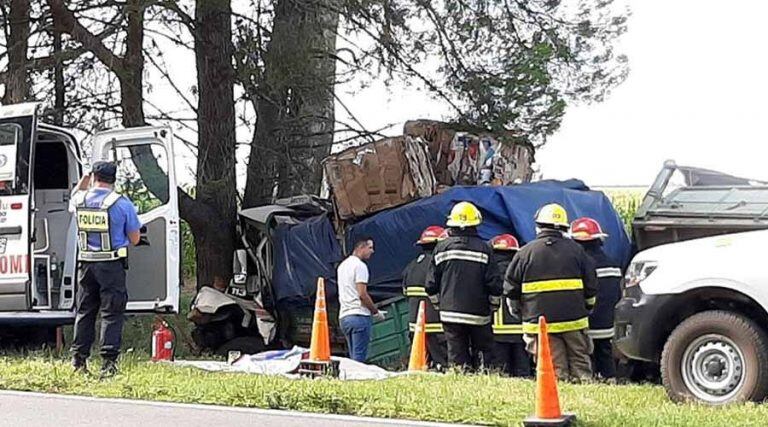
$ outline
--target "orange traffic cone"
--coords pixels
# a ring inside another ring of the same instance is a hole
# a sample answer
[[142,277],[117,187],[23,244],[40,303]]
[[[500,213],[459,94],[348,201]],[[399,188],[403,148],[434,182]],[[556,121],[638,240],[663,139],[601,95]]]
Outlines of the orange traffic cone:
[[524,420],[524,425],[528,427],[551,426],[569,426],[577,418],[572,414],[564,414],[561,412],[557,388],[557,379],[551,355],[547,329],[547,323],[543,316],[539,318],[539,328],[537,344],[537,367],[536,402],[535,415]]
[[329,362],[331,358],[329,328],[328,317],[326,303],[324,280],[323,278],[318,278],[317,287],[317,292],[312,331],[309,360],[319,362]]
[[414,336],[411,351],[408,369],[409,372],[423,371],[427,371],[426,329],[426,310],[425,301],[421,301],[419,304],[419,308]]

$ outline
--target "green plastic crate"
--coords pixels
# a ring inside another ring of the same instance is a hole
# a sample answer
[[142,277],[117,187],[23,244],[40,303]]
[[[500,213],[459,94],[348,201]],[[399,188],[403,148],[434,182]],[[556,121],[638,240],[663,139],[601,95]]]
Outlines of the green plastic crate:
[[374,323],[368,355],[368,362],[390,369],[401,369],[407,365],[410,349],[410,343],[408,330],[409,324],[409,308],[407,298],[400,296],[383,301],[376,306],[388,312],[385,319]]
[[[408,330],[409,322],[409,309],[407,299],[401,295],[378,303],[377,307],[387,312],[387,316],[383,321],[375,322],[372,329],[367,362],[392,370],[402,369],[407,365],[410,349],[410,342]],[[306,307],[301,309],[293,309],[287,316],[290,323],[288,336],[294,344],[306,347],[310,345],[313,316],[313,308]],[[331,348],[334,355],[348,356],[345,339],[340,329],[338,319],[338,308],[335,304],[328,306]]]

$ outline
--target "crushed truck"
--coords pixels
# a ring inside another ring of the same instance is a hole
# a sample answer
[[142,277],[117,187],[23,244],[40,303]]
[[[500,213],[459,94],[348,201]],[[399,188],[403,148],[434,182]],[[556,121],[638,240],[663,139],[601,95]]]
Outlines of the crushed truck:
[[638,210],[633,223],[634,240],[638,250],[626,272],[622,299],[616,307],[616,345],[621,352],[631,359],[659,364],[663,384],[670,398],[676,402],[693,401],[717,404],[745,401],[763,401],[768,395],[768,270],[763,268],[766,243],[768,239],[768,183],[738,177],[710,170],[679,166],[668,160],[648,191]]
[[430,225],[443,224],[453,204],[461,200],[471,201],[482,211],[484,220],[479,229],[480,236],[487,240],[500,233],[513,233],[524,243],[535,238],[534,214],[541,205],[552,202],[562,203],[573,216],[590,216],[598,219],[611,236],[606,247],[609,254],[625,265],[630,259],[630,243],[621,220],[604,193],[589,190],[581,181],[572,180],[564,182],[548,181],[508,186],[479,186],[453,187],[442,193],[417,200],[339,225],[334,223],[335,216],[328,202],[312,197],[301,197],[279,200],[276,204],[247,209],[239,213],[241,247],[235,257],[234,278],[225,290],[203,288],[194,301],[192,316],[197,324],[192,336],[199,347],[223,353],[233,349],[249,352],[296,345],[307,347],[310,340],[313,301],[318,277],[326,278],[332,351],[337,354],[345,354],[345,341],[338,325],[337,310],[336,267],[350,251],[351,242],[358,236],[373,236],[377,250],[368,263],[371,274],[369,291],[375,302],[388,312],[386,319],[374,324],[368,362],[392,368],[401,366],[408,353],[408,305],[402,294],[401,279],[402,271],[418,252],[415,242],[423,229]]
[[[46,124],[38,120],[39,103],[0,106],[0,335],[5,335],[11,329],[27,328],[27,338],[34,335],[43,342],[53,341],[56,327],[73,322],[75,317],[77,245],[76,219],[68,208],[71,191],[83,172],[82,147],[73,133],[66,129]],[[130,248],[130,267],[127,274],[129,300],[127,306],[127,313],[173,313],[178,311],[180,270],[179,265],[179,216],[175,191],[167,191],[176,187],[173,159],[172,132],[169,127],[145,127],[123,130],[112,130],[98,133],[91,139],[91,160],[109,160],[118,162],[118,191],[140,193],[143,203],[138,203],[143,237],[149,244]],[[156,193],[149,192],[145,185],[151,180]]]

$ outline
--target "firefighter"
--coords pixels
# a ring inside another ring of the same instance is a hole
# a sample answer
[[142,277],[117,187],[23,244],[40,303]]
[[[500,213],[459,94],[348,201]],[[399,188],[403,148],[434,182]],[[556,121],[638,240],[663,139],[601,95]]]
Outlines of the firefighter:
[[448,360],[449,366],[472,368],[473,360],[477,361],[477,367],[482,368],[490,358],[494,342],[491,323],[492,315],[500,305],[502,288],[498,270],[493,259],[491,247],[477,235],[477,227],[482,221],[481,212],[470,202],[459,202],[453,208],[448,218],[449,237],[437,243],[430,266],[425,289],[431,302],[438,306],[440,317],[447,342]]
[[519,301],[527,350],[535,356],[537,349],[538,320],[541,315],[547,320],[552,358],[559,378],[564,379],[586,380],[592,377],[591,359],[592,343],[587,333],[589,325],[588,316],[596,302],[597,282],[594,264],[579,244],[566,237],[569,227],[566,210],[561,206],[556,204],[547,204],[536,213],[537,237],[520,250],[510,264],[505,274],[504,294],[512,303],[509,308],[514,312],[517,308],[515,303]]
[[[518,312],[514,316],[506,307],[502,306],[493,314],[493,331],[495,339],[495,344],[493,358],[493,363],[495,367],[505,374],[518,377],[530,377],[532,374],[530,357],[525,349],[525,344],[522,338],[522,325]],[[493,238],[490,243],[492,247],[500,276],[502,277],[519,248],[518,240],[510,234],[502,234]]]
[[416,243],[422,250],[418,257],[411,261],[403,272],[403,291],[409,302],[410,323],[409,327],[411,335],[415,330],[420,301],[426,301],[426,329],[427,351],[430,364],[434,367],[440,369],[447,366],[447,346],[439,314],[427,299],[427,294],[425,290],[425,284],[429,267],[433,257],[433,251],[437,242],[447,237],[443,228],[439,226],[430,226],[425,229]]
[[74,332],[72,365],[76,372],[87,372],[87,361],[95,336],[95,325],[97,314],[101,314],[101,343],[100,354],[103,360],[100,376],[107,377],[117,374],[117,360],[120,350],[125,308],[127,303],[126,277],[127,259],[127,248],[129,244],[138,245],[141,240],[141,225],[134,206],[128,199],[118,194],[114,189],[117,167],[113,162],[95,162],[91,174],[83,176],[72,194],[70,209],[76,213],[79,243],[79,269]]
[[613,354],[614,320],[614,307],[619,301],[621,296],[620,281],[623,275],[621,270],[616,263],[612,261],[602,248],[604,240],[608,235],[603,232],[598,222],[592,218],[584,217],[578,219],[571,224],[571,237],[581,245],[592,259],[595,265],[599,286],[596,306],[589,318],[590,329],[588,333],[594,343],[594,353],[592,359],[595,368],[596,374],[605,379],[616,378],[616,364]]

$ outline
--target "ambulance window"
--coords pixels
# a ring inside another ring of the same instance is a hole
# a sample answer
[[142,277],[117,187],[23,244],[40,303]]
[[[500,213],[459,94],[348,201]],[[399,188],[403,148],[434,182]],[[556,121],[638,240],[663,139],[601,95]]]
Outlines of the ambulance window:
[[30,143],[32,131],[32,118],[28,117],[6,119],[0,123],[0,195],[12,195],[28,194],[29,178],[29,165]]
[[22,133],[22,128],[18,124],[10,123],[6,123],[4,124],[0,124],[0,146],[15,145],[21,137]]
[[36,144],[34,166],[34,181],[36,189],[68,189],[68,154],[66,146],[60,142],[40,142]]
[[169,199],[168,189],[169,181],[167,172],[168,168],[168,159],[164,146],[153,144],[126,147],[122,146],[110,150],[110,160],[117,162],[118,167],[116,189],[131,200],[141,214],[168,203]]

